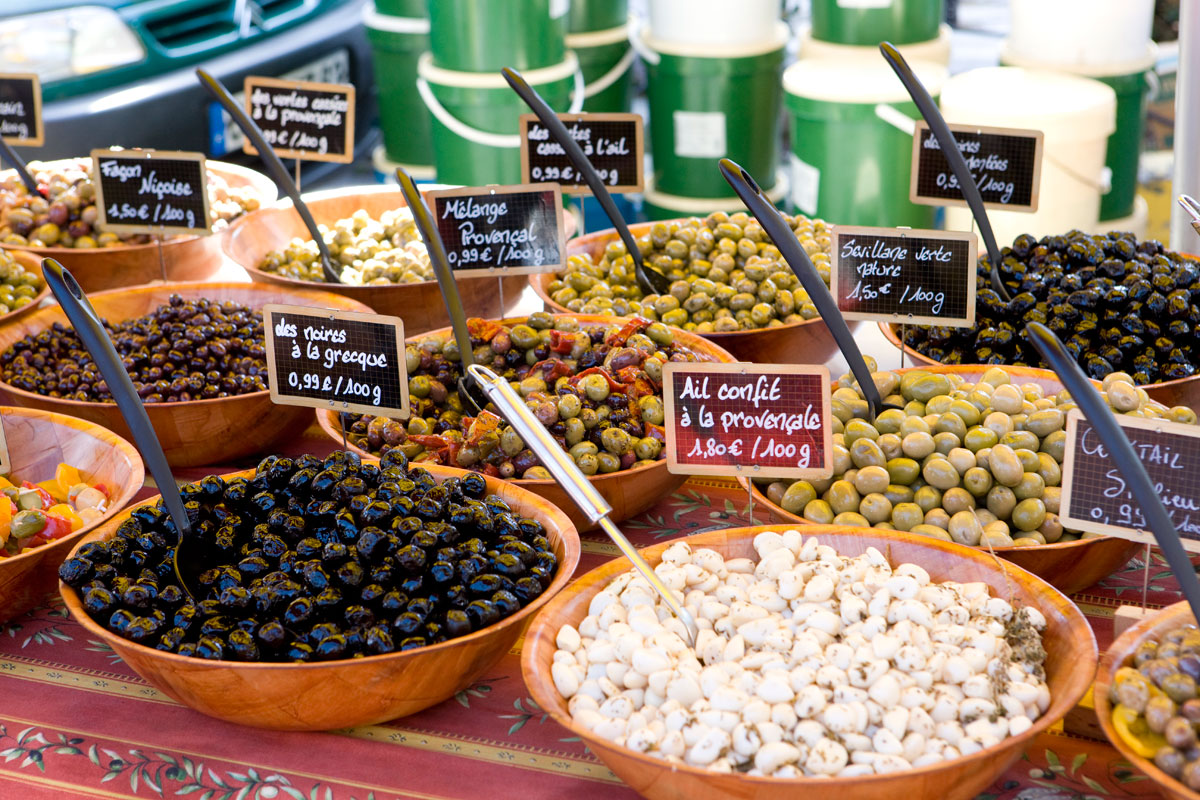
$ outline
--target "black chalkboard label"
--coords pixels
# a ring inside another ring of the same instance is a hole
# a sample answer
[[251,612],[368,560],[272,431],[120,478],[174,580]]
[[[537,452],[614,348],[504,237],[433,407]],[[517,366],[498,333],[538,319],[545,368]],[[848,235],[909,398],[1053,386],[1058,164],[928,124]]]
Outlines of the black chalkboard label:
[[96,189],[96,204],[103,229],[115,232],[152,233],[210,233],[206,167],[203,154],[190,152],[143,150],[116,151],[101,149],[92,151],[94,181]]
[[[1016,211],[1036,212],[1038,204],[1043,143],[1043,132],[1038,130],[948,125],[954,137],[981,194],[985,207]],[[910,191],[910,201],[926,205],[967,205],[956,178],[928,125],[921,120],[915,126]]]
[[499,270],[513,274],[548,272],[561,268],[565,259],[565,248],[561,186],[544,182],[507,187],[468,187],[426,193],[452,269],[460,276],[486,275]]
[[9,145],[40,146],[44,144],[44,132],[41,113],[41,91],[39,79],[36,74],[10,74],[0,74],[0,134]]
[[[642,192],[644,188],[644,121],[640,115],[629,113],[587,113],[583,114],[558,114],[559,118],[587,157],[610,193]],[[575,168],[560,144],[533,113],[520,116],[522,178],[529,182],[552,181],[561,184],[566,194],[591,194],[590,189],[581,173]]]
[[[244,90],[247,113],[261,129],[266,140],[279,156],[305,160],[347,163],[353,161],[354,141],[355,89],[354,85],[293,81],[253,76],[245,78]],[[258,152],[247,138],[243,146],[246,153],[253,155]]]
[[[1147,523],[1120,470],[1090,422],[1077,410],[1071,410],[1067,420],[1059,519],[1066,528],[1104,534],[1153,544],[1157,541],[1146,529]],[[1118,415],[1116,419],[1124,430],[1176,527],[1185,548],[1200,553],[1200,426],[1167,421]]]
[[977,245],[974,233],[962,232],[843,226],[834,226],[830,286],[839,309],[845,318],[964,327],[974,325]]
[[408,418],[409,410],[403,325],[398,317],[285,305],[269,304],[263,307],[271,399],[276,403],[365,413],[396,418]]

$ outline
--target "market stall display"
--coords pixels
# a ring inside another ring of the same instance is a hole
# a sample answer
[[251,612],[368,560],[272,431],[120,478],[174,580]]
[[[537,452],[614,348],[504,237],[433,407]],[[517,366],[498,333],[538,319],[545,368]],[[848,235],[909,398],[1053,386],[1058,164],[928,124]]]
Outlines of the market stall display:
[[32,313],[49,295],[49,291],[41,275],[40,259],[32,254],[16,251],[0,251],[0,324],[5,324]]

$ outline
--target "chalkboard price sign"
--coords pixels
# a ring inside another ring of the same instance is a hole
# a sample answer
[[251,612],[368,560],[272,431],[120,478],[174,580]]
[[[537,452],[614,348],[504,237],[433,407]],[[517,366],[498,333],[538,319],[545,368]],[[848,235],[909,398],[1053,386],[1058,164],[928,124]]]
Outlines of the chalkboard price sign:
[[402,419],[409,417],[408,386],[402,321],[399,317],[320,309],[302,306],[267,304],[263,308],[271,399],[274,403],[359,412]]
[[210,233],[205,157],[199,153],[171,151],[98,149],[92,151],[97,207],[103,228],[113,232],[152,233]]
[[[1014,211],[1036,212],[1038,204],[1043,143],[1043,132],[1038,130],[953,125],[949,125],[986,207]],[[910,198],[913,203],[928,205],[967,205],[960,186],[941,149],[938,141],[925,122],[917,122],[914,136],[910,191]]]
[[13,145],[40,146],[44,144],[44,131],[41,114],[41,92],[39,79],[36,74],[24,74],[9,73],[0,75],[0,134],[6,142]]
[[786,478],[827,477],[831,475],[832,429],[830,423],[830,377],[828,368],[817,366],[736,363],[730,364],[669,362],[663,366],[666,455],[669,471],[678,474],[740,475]]
[[[347,163],[353,161],[354,143],[355,87],[349,84],[335,84],[284,80],[249,75],[244,81],[246,112],[261,129],[266,140],[279,156],[305,160]],[[257,151],[247,138],[243,145],[244,151],[254,156]]]
[[974,325],[977,245],[975,235],[967,232],[916,230],[846,226],[835,226],[830,287],[839,308],[845,318],[964,327]]
[[[629,113],[587,113],[583,114],[558,114],[559,118],[587,157],[610,193],[642,192],[644,188],[644,121],[640,115]],[[576,169],[560,144],[533,113],[520,116],[522,178],[527,182],[550,181],[560,183],[567,194],[591,194],[582,174]]]
[[511,275],[554,271],[564,265],[565,245],[561,188],[558,184],[544,182],[508,187],[468,187],[426,193],[451,266],[458,276],[486,276],[500,270]]
[[[1146,521],[1120,470],[1090,422],[1077,410],[1071,410],[1067,419],[1060,508],[1060,518],[1065,528],[1112,535],[1152,544],[1156,541],[1146,529]],[[1200,428],[1181,423],[1119,415],[1115,418],[1124,430],[1174,523],[1185,548],[1200,553]]]

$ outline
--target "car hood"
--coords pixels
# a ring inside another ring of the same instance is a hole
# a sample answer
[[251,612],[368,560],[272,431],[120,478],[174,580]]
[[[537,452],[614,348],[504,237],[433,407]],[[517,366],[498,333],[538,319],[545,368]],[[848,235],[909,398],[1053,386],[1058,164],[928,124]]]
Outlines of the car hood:
[[0,9],[0,18],[42,11],[47,11],[83,5],[92,5],[113,8],[118,8],[137,5],[129,0],[6,0]]

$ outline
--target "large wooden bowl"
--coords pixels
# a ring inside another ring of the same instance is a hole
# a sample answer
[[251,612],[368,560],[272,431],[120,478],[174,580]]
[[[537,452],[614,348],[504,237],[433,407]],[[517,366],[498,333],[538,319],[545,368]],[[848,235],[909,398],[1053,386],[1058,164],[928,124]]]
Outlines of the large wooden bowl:
[[[816,319],[749,331],[719,332],[699,334],[733,355],[736,360],[758,363],[792,363],[823,364],[838,352],[837,344],[823,320]],[[580,236],[569,243],[567,255],[589,255],[595,262],[601,258],[608,243],[619,238],[614,228]],[[570,309],[551,300],[547,287],[557,276],[552,273],[530,275],[530,284],[551,313],[572,313]],[[631,233],[636,237],[646,234],[656,222],[630,226]],[[858,321],[848,321],[851,332],[857,328]]]
[[9,558],[0,559],[0,621],[6,621],[34,607],[57,585],[57,568],[80,539],[111,519],[127,505],[141,488],[145,477],[142,459],[131,444],[107,430],[84,420],[38,410],[2,406],[0,418],[12,463],[11,477],[14,481],[25,480],[35,483],[53,478],[57,464],[66,463],[78,468],[87,482],[105,484],[109,498],[108,509],[102,518],[67,536]]
[[[192,466],[216,463],[227,463],[265,450],[302,431],[311,421],[311,409],[299,406],[273,405],[267,390],[233,397],[145,405],[148,415],[171,466]],[[369,310],[355,301],[335,294],[245,283],[187,283],[143,286],[91,294],[89,299],[99,315],[113,322],[145,315],[177,294],[187,299],[227,300],[258,308],[269,302],[364,312]],[[0,382],[0,388],[13,404],[82,418],[129,438],[133,438],[116,404],[68,400],[43,396]],[[0,328],[0,353],[25,336],[40,332],[56,322],[70,324],[59,306],[50,306]]]
[[[111,646],[136,673],[168,696],[200,712],[227,721],[260,728],[314,731],[375,724],[420,711],[445,700],[484,674],[517,640],[528,619],[569,582],[580,557],[580,538],[568,519],[554,506],[524,490],[496,478],[486,478],[488,492],[504,499],[515,512],[543,523],[559,563],[552,584],[538,598],[517,613],[489,627],[451,641],[403,652],[321,663],[245,663],[203,660],[160,651],[120,637],[90,619],[73,588],[60,583],[60,591],[73,618],[93,636]],[[128,513],[118,516],[84,540],[93,541],[111,538]],[[433,466],[428,469],[437,478],[461,475],[463,471]],[[251,476],[253,469],[228,476]]]
[[[4,249],[29,252],[39,258],[52,257],[69,269],[86,293],[159,281],[197,281],[209,278],[216,274],[224,263],[221,242],[228,234],[228,228],[208,236],[175,236],[163,241],[160,248],[158,243],[134,244],[110,248],[81,249],[62,247],[31,247],[23,245],[0,244]],[[273,203],[278,196],[277,187],[268,177],[253,170],[231,163],[209,160],[207,164],[208,171],[221,176],[233,187],[252,187],[263,205]]]
[[[0,327],[27,316],[34,312],[50,295],[49,285],[43,285],[42,290],[26,305],[0,316]],[[42,275],[41,258],[29,252],[21,251],[12,251],[11,256],[27,270],[33,272],[38,275]]]
[[1100,660],[1093,691],[1095,713],[1105,734],[1113,746],[1137,769],[1152,780],[1164,796],[1178,800],[1200,800],[1200,795],[1158,768],[1153,761],[1138,755],[1117,735],[1111,720],[1112,708],[1109,695],[1116,671],[1123,666],[1130,665],[1134,654],[1140,644],[1150,638],[1159,639],[1173,628],[1196,621],[1187,602],[1181,601],[1139,621],[1116,639]]
[[[337,293],[368,305],[377,313],[400,316],[404,322],[406,334],[420,333],[449,325],[450,321],[436,281],[409,284],[358,286],[302,281],[257,269],[263,258],[271,251],[284,249],[293,238],[310,239],[309,233],[288,200],[277,205],[262,208],[234,222],[224,243],[225,254],[245,269],[253,281],[295,288],[318,289]],[[383,212],[407,206],[402,193],[396,187],[374,186],[332,190],[305,195],[304,199],[318,224],[330,225],[362,208],[376,220]],[[515,310],[527,283],[525,275],[500,278],[466,278],[457,281],[465,312],[470,316],[496,318]],[[568,228],[574,223],[574,218],[566,214]]]
[[[1097,655],[1095,637],[1083,614],[1065,596],[1035,576],[1011,565],[1005,571],[985,552],[912,534],[884,535],[880,531],[832,526],[815,526],[807,530],[845,556],[856,556],[875,546],[894,564],[908,561],[924,567],[935,581],[985,581],[995,596],[1012,597],[1014,605],[1035,606],[1048,619],[1043,641],[1047,653],[1046,668],[1052,699],[1050,707],[1028,730],[970,756],[913,770],[849,779],[802,778],[786,779],[715,773],[699,768],[668,763],[600,738],[573,722],[550,674],[557,630],[566,622],[577,626],[586,614],[591,600],[613,577],[630,569],[629,561],[621,557],[583,575],[544,607],[531,624],[522,647],[522,673],[531,694],[540,707],[582,740],[609,768],[636,791],[653,800],[707,800],[719,798],[790,800],[797,797],[850,798],[857,800],[894,800],[898,798],[972,799],[1018,759],[1033,739],[1063,717],[1085,693],[1095,673]],[[726,557],[755,557],[752,538],[764,530],[782,531],[794,526],[763,526],[706,532],[686,538],[692,548],[712,548]],[[651,565],[657,564],[670,541],[640,551]]]
[[[651,465],[605,474],[598,474],[587,478],[613,508],[609,518],[618,523],[639,513],[677,489],[687,479],[686,475],[669,473],[665,458]],[[521,478],[509,481],[546,499],[565,512],[578,530],[585,532],[596,527],[579,509],[560,485],[552,479],[541,480]],[[674,330],[676,340],[710,361],[729,363],[737,359],[712,342],[686,331]],[[343,440],[341,426],[336,412],[328,409],[317,409],[318,422],[323,431],[341,448]],[[585,328],[611,325],[615,318],[567,313]],[[454,335],[448,327],[408,339],[409,343],[434,338],[447,341]],[[347,448],[364,456],[375,458],[372,454],[346,441]],[[526,317],[501,320],[506,324],[515,324],[525,321]]]
[[[995,552],[1007,560],[1031,572],[1067,594],[1072,594],[1092,585],[1122,568],[1145,545],[1117,537],[1105,536],[1094,538],[1026,547],[995,547]],[[1056,374],[1049,370],[1021,367],[1002,367],[1018,383],[1035,383],[1043,387],[1048,395],[1065,389]],[[917,368],[936,373],[960,375],[969,382],[977,382],[989,366],[975,365],[932,365],[895,370],[899,375]],[[752,486],[755,503],[765,505],[773,522],[812,525],[809,521],[784,509],[770,500],[758,486]],[[750,479],[742,478],[738,480],[745,488]]]
[[[1200,375],[1190,377],[1144,385],[1142,387],[1150,398],[1168,406],[1183,406],[1200,411]],[[901,346],[898,329],[894,323],[879,323],[880,328],[887,341],[899,350]],[[941,364],[909,347],[903,347],[905,355],[918,365],[939,366]]]

